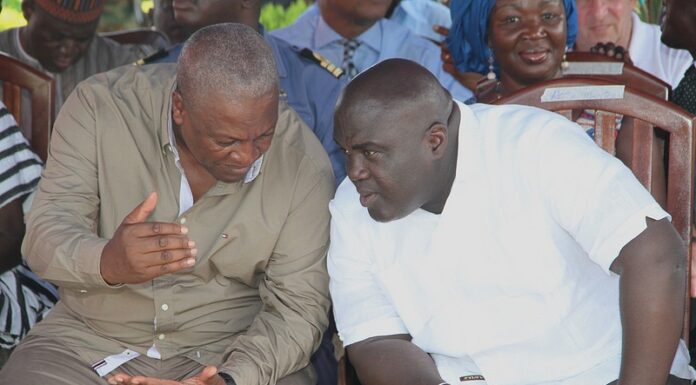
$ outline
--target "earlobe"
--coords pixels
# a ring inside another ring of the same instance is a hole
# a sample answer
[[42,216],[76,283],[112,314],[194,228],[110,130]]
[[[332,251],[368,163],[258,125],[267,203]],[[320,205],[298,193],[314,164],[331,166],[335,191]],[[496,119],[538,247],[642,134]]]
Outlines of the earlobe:
[[172,94],[172,119],[176,125],[180,125],[183,123],[184,107],[183,99],[178,91],[174,91]]
[[34,10],[34,7],[33,0],[24,0],[26,1],[22,1],[21,7],[23,15],[25,19],[25,20],[29,21],[29,20],[33,14]]
[[443,156],[446,150],[448,139],[448,135],[447,126],[440,122],[434,124],[429,128],[428,133],[428,143],[430,150],[435,157],[439,158]]

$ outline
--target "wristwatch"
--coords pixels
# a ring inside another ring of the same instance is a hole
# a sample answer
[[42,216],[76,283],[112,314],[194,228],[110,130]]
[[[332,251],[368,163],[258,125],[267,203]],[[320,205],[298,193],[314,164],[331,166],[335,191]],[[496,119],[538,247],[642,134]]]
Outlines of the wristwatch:
[[234,379],[228,374],[223,372],[219,372],[218,375],[224,380],[226,385],[236,385],[236,383]]

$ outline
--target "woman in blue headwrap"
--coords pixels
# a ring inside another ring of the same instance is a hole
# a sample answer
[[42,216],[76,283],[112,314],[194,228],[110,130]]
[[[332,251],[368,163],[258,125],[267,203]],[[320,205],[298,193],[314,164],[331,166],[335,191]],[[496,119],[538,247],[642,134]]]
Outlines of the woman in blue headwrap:
[[488,95],[479,95],[479,101],[492,101],[501,96],[537,82],[552,79],[561,75],[561,67],[566,49],[574,44],[577,31],[577,16],[574,0],[535,0],[531,1],[509,0],[453,0],[450,6],[453,23],[447,41],[447,45],[457,68],[461,73],[476,72],[487,75],[489,79],[499,78],[494,91]]

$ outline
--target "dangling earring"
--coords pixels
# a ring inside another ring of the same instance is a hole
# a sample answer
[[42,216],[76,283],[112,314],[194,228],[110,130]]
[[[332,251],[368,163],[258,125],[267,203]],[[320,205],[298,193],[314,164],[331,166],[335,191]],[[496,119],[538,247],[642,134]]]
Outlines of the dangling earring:
[[487,79],[491,80],[495,80],[496,78],[496,74],[494,70],[494,59],[492,49],[488,59],[489,65],[489,71],[487,74]]
[[561,65],[562,72],[568,69],[569,67],[569,63],[567,60],[567,55],[568,47],[566,47],[565,50],[562,60]]

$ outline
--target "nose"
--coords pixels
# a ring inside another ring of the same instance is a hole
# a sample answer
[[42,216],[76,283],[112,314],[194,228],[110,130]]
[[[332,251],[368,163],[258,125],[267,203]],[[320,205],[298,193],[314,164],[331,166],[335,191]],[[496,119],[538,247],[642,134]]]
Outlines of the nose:
[[354,153],[349,155],[346,163],[347,173],[348,176],[351,181],[355,182],[366,179],[370,174],[365,166],[363,161],[359,155]]
[[260,156],[260,152],[253,142],[249,141],[245,141],[240,144],[236,151],[232,152],[230,156],[234,162],[242,168],[250,166]]
[[586,7],[588,8],[588,14],[593,16],[596,19],[601,19],[607,12],[607,7],[604,0],[587,0],[586,3],[587,3]]
[[547,36],[547,33],[543,24],[539,18],[532,18],[526,22],[523,37],[530,39],[537,39],[542,38]]
[[78,45],[76,41],[72,39],[68,38],[62,40],[59,46],[59,53],[66,56],[73,56],[78,47]]

